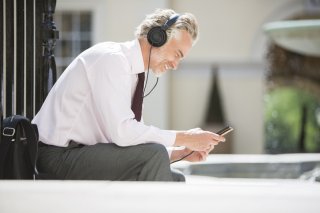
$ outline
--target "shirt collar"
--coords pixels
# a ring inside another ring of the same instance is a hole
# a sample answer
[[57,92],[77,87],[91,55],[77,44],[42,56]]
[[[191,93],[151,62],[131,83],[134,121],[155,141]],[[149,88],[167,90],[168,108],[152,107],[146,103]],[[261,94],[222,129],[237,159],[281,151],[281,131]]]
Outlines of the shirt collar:
[[123,49],[125,54],[127,58],[130,63],[131,67],[131,72],[132,74],[136,74],[144,72],[144,63],[141,49],[140,44],[138,39],[137,39],[127,42],[124,43],[124,47]]

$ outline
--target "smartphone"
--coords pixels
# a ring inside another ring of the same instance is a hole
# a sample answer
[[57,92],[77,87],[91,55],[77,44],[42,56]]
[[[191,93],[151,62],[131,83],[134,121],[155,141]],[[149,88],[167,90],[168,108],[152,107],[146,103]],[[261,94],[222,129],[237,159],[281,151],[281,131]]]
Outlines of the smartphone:
[[220,130],[215,134],[217,134],[221,136],[223,136],[232,131],[233,131],[233,128],[229,126],[226,127]]

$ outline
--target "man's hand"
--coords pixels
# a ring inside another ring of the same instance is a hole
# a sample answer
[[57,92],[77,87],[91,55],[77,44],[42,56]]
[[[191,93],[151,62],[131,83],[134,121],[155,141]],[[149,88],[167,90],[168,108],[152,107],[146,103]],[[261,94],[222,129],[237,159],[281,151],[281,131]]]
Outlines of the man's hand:
[[202,153],[201,155],[201,152],[205,152],[208,150],[213,149],[213,147],[222,141],[226,141],[224,137],[214,133],[213,132],[205,131],[199,128],[195,128],[197,129],[193,129],[186,131],[177,132],[175,144],[173,145],[178,146],[184,146],[191,150],[200,152],[197,154],[203,156],[205,155]]
[[[186,148],[182,150],[174,150],[171,155],[171,159],[170,159],[172,162],[175,161],[182,159],[185,156],[189,155],[189,156],[183,159],[183,160],[191,162],[196,162],[205,161],[210,152],[214,149],[214,146],[211,146],[210,148],[205,151],[193,151],[188,148]],[[193,152],[190,156],[189,154],[192,152]]]

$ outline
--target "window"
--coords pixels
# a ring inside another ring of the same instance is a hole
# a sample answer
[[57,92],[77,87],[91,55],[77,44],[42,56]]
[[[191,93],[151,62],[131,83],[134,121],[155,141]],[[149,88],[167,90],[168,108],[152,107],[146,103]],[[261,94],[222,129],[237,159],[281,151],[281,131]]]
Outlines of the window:
[[92,15],[90,11],[56,11],[55,16],[55,21],[57,28],[60,32],[60,37],[56,43],[55,54],[57,70],[57,76],[60,76],[65,69],[77,55],[92,45]]

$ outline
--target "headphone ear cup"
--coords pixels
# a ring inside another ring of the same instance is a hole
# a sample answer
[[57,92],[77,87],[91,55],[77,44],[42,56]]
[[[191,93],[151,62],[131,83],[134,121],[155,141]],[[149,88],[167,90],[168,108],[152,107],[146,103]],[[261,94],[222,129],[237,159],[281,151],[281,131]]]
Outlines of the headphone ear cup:
[[166,43],[167,39],[167,35],[165,30],[164,30],[160,27],[155,27],[151,28],[147,35],[148,42],[153,46],[156,47],[160,47],[164,45]]

